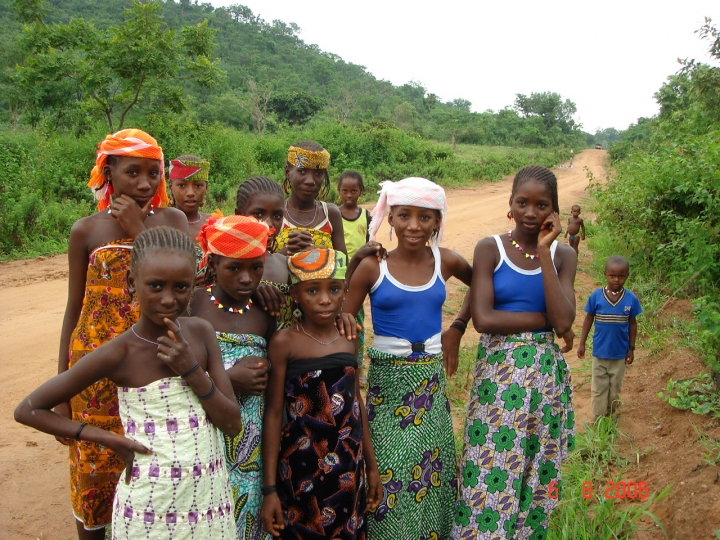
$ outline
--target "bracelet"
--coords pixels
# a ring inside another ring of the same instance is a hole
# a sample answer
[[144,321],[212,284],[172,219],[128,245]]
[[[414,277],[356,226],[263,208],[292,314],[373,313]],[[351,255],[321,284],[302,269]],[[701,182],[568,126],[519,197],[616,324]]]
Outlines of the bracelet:
[[454,328],[458,330],[461,334],[464,334],[466,330],[466,326],[457,320],[450,325],[450,328]]
[[206,394],[202,395],[200,395],[196,393],[196,396],[201,400],[205,400],[209,399],[213,396],[216,391],[216,386],[214,382],[211,377],[208,376],[208,378],[211,382],[211,387],[210,391]]
[[265,496],[272,494],[277,492],[277,486],[275,485],[269,485],[267,486],[263,486],[261,490],[262,495]]
[[80,440],[80,435],[84,428],[86,427],[87,423],[84,422],[80,424],[80,425],[76,432],[75,436],[75,440],[78,441]]
[[193,367],[189,368],[186,372],[181,375],[181,378],[185,378],[191,374],[193,372],[200,367],[200,363],[196,363]]
[[633,351],[635,350],[635,346],[633,345],[629,345],[628,348],[628,350]]

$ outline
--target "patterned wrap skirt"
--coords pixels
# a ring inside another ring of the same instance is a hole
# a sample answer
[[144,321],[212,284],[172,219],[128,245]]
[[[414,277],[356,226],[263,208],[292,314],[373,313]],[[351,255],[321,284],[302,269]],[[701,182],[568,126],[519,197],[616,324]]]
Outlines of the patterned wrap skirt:
[[450,408],[446,393],[446,383],[441,354],[412,356],[407,358],[393,356],[370,347],[367,352],[371,362],[368,374],[366,405],[372,442],[376,454],[383,490],[382,499],[376,511],[368,514],[368,537],[376,540],[427,539],[443,539],[449,536],[457,490],[456,459]]
[[509,335],[482,335],[478,349],[474,378],[467,415],[460,466],[460,496],[456,506],[455,519],[452,535],[454,539],[492,540],[501,539],[545,539],[551,512],[557,507],[562,493],[561,464],[575,444],[570,370],[550,332]]

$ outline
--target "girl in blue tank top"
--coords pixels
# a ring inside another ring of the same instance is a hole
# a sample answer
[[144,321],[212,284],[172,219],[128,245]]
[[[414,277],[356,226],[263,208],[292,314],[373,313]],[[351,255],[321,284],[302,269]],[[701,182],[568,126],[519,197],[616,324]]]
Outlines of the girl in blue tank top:
[[575,315],[574,281],[577,262],[575,251],[568,245],[557,243],[556,238],[561,231],[556,177],[549,169],[531,165],[519,171],[514,180],[508,215],[517,224],[512,231],[480,240],[475,248],[472,285],[469,293],[474,327],[481,335],[465,429],[464,443],[460,463],[462,481],[452,534],[453,539],[522,538],[545,538],[551,513],[560,500],[560,465],[574,445],[574,416],[571,399],[572,389],[568,367],[554,338],[553,330],[567,339],[565,351],[572,347],[572,325]]
[[[446,208],[445,194],[440,186],[421,178],[410,178],[397,182],[384,182],[370,225],[370,241],[374,238],[387,212],[390,226],[397,236],[398,247],[388,253],[387,259],[379,261],[374,257],[364,258],[352,276],[343,310],[355,316],[366,296],[370,295],[374,342],[367,352],[371,362],[368,377],[367,410],[370,432],[383,486],[383,497],[377,509],[368,515],[368,537],[377,540],[397,540],[403,538],[447,538],[450,532],[457,489],[456,462],[450,409],[445,392],[445,376],[454,374],[457,364],[457,349],[447,354],[441,344],[442,308],[445,297],[445,281],[452,275],[469,285],[472,275],[471,266],[457,253],[440,247]],[[457,344],[458,332],[453,329],[452,336],[453,346]],[[467,306],[465,319],[470,318]]]

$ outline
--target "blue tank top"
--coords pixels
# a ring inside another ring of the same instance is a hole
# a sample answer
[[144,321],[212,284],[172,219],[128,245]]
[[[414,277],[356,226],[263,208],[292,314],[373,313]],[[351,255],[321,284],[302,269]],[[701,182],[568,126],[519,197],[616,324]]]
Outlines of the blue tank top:
[[[501,257],[499,264],[495,267],[493,277],[494,299],[494,309],[499,311],[514,312],[546,312],[546,303],[542,277],[541,268],[530,270],[521,269],[510,261],[506,253],[502,240],[499,235],[493,235]],[[551,244],[551,255],[553,262],[557,246],[557,240]]]
[[422,342],[442,331],[442,307],[446,297],[445,282],[441,273],[441,260],[439,248],[431,247],[435,262],[434,272],[428,284],[417,286],[408,286],[397,281],[389,272],[386,260],[380,261],[380,275],[370,292],[371,312],[374,334],[393,337],[405,339],[413,343]]

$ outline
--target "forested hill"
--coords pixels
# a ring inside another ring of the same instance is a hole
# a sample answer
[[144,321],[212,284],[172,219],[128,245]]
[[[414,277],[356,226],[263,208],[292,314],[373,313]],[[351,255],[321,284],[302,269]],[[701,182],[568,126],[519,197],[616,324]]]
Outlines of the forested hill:
[[[427,138],[448,141],[455,135],[458,142],[478,144],[533,146],[583,146],[592,141],[573,120],[575,104],[553,92],[540,92],[526,96],[519,95],[505,110],[472,114],[470,102],[461,98],[446,102],[415,81],[399,86],[375,78],[365,67],[346,62],[336,55],[302,41],[300,28],[292,22],[264,21],[243,4],[218,9],[207,3],[162,1],[156,15],[161,30],[165,25],[186,39],[185,26],[195,30],[198,41],[210,35],[208,61],[200,67],[216,70],[203,86],[185,81],[178,96],[172,88],[157,92],[154,100],[143,94],[129,116],[159,109],[160,102],[169,102],[168,97],[179,97],[166,108],[176,113],[186,107],[198,121],[219,123],[245,131],[272,129],[277,123],[302,124],[312,117],[343,122],[384,121]],[[93,57],[92,36],[108,35],[131,16],[131,0],[0,0],[0,121],[37,124],[43,122],[57,128],[74,128],[79,119],[57,105],[82,100],[88,89],[79,89],[66,79],[51,80],[70,63]],[[80,52],[51,71],[50,64],[67,51],[67,40]],[[117,111],[99,111],[89,98],[85,113],[117,117]],[[39,28],[34,31],[24,30],[20,20]],[[70,82],[93,77],[72,75]],[[202,34],[206,20],[209,33]],[[57,44],[58,39],[65,40],[63,47]],[[53,46],[54,59],[47,51]],[[55,31],[55,40],[47,36]]]

